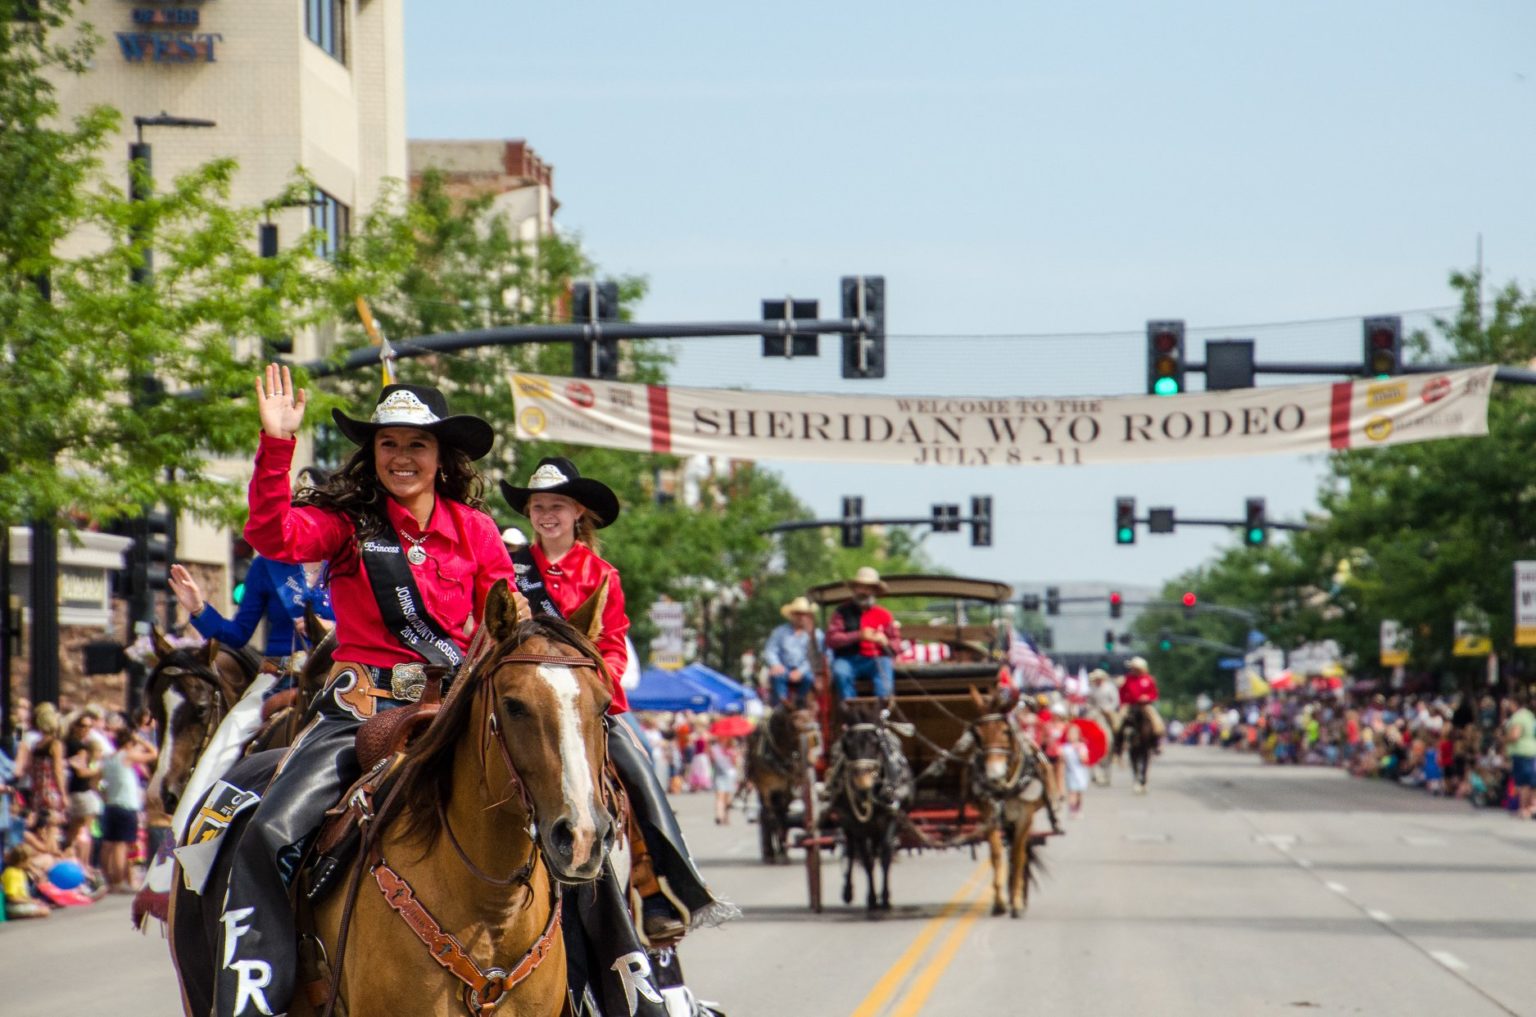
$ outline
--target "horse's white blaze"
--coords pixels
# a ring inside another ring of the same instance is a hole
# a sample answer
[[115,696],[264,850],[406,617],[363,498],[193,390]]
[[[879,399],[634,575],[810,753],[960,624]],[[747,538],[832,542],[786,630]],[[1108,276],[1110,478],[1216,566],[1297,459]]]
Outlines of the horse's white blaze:
[[988,757],[985,764],[985,771],[988,779],[995,782],[1002,782],[1007,776],[1009,762],[1007,758],[995,754]]
[[157,760],[156,767],[147,789],[147,795],[150,799],[161,800],[165,778],[173,755],[173,720],[176,710],[186,701],[173,685],[166,689],[162,698],[165,720],[164,729],[161,733],[160,753]]
[[567,811],[575,825],[572,865],[578,867],[584,864],[596,840],[595,783],[585,750],[578,710],[580,687],[574,672],[567,666],[544,664],[539,666],[537,673],[549,686],[556,700],[560,755],[562,763],[562,789]]

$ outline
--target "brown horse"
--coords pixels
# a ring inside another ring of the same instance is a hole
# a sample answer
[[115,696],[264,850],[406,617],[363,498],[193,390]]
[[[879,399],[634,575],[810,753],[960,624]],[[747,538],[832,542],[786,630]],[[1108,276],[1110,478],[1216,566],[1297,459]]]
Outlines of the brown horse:
[[[334,893],[320,903],[311,920],[320,955],[337,964],[337,1012],[362,1017],[375,1014],[488,1015],[494,1005],[499,1017],[560,1014],[566,1002],[566,958],[560,926],[559,884],[587,882],[598,876],[616,831],[605,774],[606,748],[604,717],[612,699],[609,677],[589,639],[572,626],[544,619],[519,623],[506,582],[498,582],[488,597],[484,624],[493,645],[462,678],[405,763],[394,809],[379,817],[381,833],[353,867],[363,866],[344,945],[338,950],[348,893]],[[292,1013],[310,1013],[311,1003],[300,993]]]
[[[977,803],[990,854],[993,873],[993,915],[1008,913],[1016,919],[1027,910],[1029,886],[1036,861],[1033,854],[1032,829],[1036,813],[1047,807],[1047,797],[1056,795],[1053,770],[1025,740],[1007,714],[1012,702],[1001,691],[988,700],[974,686],[969,690],[980,714],[968,730],[971,752],[967,774],[969,796]],[[1008,891],[1004,895],[1005,861]]]
[[[146,703],[161,735],[161,751],[146,793],[150,810],[172,813],[192,776],[197,763],[221,723],[263,669],[262,658],[249,648],[235,649],[211,639],[198,647],[173,647],[157,627],[151,632],[158,659],[146,682]],[[246,752],[288,747],[298,734],[304,710],[330,668],[334,639],[313,612],[306,612],[306,631],[315,650],[309,654],[294,691],[277,694],[264,707],[262,725],[251,740]]]
[[788,861],[788,813],[790,802],[804,787],[811,758],[820,740],[820,729],[813,711],[807,708],[794,709],[782,702],[771,713],[765,723],[753,731],[748,741],[745,779],[756,789],[759,799],[759,824],[762,860],[769,864]]

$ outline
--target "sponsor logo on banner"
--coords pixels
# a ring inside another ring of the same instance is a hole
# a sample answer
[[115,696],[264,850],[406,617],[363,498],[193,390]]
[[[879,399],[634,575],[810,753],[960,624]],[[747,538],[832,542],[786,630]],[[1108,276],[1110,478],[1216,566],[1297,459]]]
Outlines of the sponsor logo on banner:
[[1439,401],[1449,395],[1452,389],[1451,381],[1443,375],[1427,381],[1423,387],[1421,395],[1422,401],[1426,404],[1431,404]]
[[571,382],[566,386],[565,393],[572,404],[580,408],[589,408],[595,405],[596,399],[591,387],[581,382]]
[[520,428],[529,435],[536,437],[543,433],[547,425],[547,418],[545,413],[539,408],[535,406],[528,406],[522,410],[518,417]]
[[532,398],[552,398],[553,388],[548,380],[524,375],[514,375],[513,381],[515,395]]
[[1175,396],[887,396],[691,388],[517,374],[509,376],[521,437],[635,451],[712,456],[729,459],[939,466],[1068,466],[1301,454],[1487,434],[1487,404],[1495,367],[1478,367],[1444,373],[1448,391],[1426,412],[1418,379],[1398,377],[1380,381],[1278,386]]
[[1408,384],[1406,379],[1392,382],[1372,384],[1367,387],[1367,408],[1377,409],[1400,404],[1406,402],[1408,397]]

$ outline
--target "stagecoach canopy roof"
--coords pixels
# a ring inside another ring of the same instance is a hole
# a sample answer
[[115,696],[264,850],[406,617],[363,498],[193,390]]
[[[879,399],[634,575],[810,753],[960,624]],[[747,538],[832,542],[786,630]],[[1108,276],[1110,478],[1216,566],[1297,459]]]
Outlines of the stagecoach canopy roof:
[[[889,590],[882,596],[889,598],[906,597],[938,597],[1001,603],[1011,599],[1014,591],[1010,585],[995,581],[944,575],[914,574],[882,576],[882,580]],[[818,605],[836,604],[850,599],[851,591],[848,582],[844,580],[817,586],[808,591],[809,598]]]

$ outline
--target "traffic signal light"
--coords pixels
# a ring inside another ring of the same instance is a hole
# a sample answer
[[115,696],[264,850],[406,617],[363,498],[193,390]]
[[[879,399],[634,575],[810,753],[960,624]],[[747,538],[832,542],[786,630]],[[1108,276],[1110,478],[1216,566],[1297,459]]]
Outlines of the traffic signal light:
[[933,504],[932,509],[933,520],[932,529],[935,533],[958,532],[960,528],[960,505],[951,503],[949,504]]
[[1109,606],[1109,616],[1114,619],[1122,618],[1123,599],[1121,593],[1117,591],[1113,591],[1108,594]]
[[1180,320],[1148,321],[1147,331],[1148,394],[1167,396],[1182,394],[1185,390],[1185,333],[1184,322]]
[[1197,603],[1197,597],[1194,592],[1189,591],[1183,594],[1182,599],[1184,614],[1186,618],[1193,618],[1195,614]]
[[1246,545],[1255,547],[1262,546],[1267,542],[1267,529],[1265,499],[1261,498],[1250,498],[1246,500],[1245,513],[1244,541]]
[[[795,333],[788,336],[767,333],[763,335],[762,356],[767,357],[780,357],[789,358],[819,355],[819,336],[814,333]],[[819,303],[814,300],[797,300],[787,296],[780,300],[762,300],[762,317],[764,321],[797,321],[814,320],[819,317]]]
[[862,496],[845,496],[842,500],[842,510],[841,543],[844,548],[854,549],[862,547],[863,541],[862,508]]
[[972,547],[990,547],[992,543],[992,498],[988,496],[973,496],[971,502],[972,530],[971,543]]
[[1021,606],[1024,613],[1038,613],[1041,608],[1041,600],[1039,596],[1034,594],[1024,594],[1021,598]]
[[843,319],[865,319],[869,324],[859,331],[842,333],[842,374],[844,378],[864,379],[885,377],[885,296],[884,278],[880,276],[854,276],[841,278],[842,315]]
[[[598,325],[602,322],[618,321],[620,317],[618,285],[612,281],[601,282],[584,281],[572,283],[571,306],[572,322]],[[574,339],[572,345],[572,375],[583,378],[616,379],[618,375],[619,354],[617,340],[602,336],[600,326],[596,335]]]
[[1136,535],[1135,512],[1135,498],[1121,497],[1116,499],[1115,506],[1115,531],[1116,543],[1120,545],[1129,545],[1135,543]]
[[1048,587],[1045,591],[1045,600],[1046,614],[1049,616],[1057,616],[1060,612],[1060,592],[1058,587]]
[[1104,637],[1104,646],[1106,653],[1113,653],[1116,645],[1115,634],[1112,629],[1106,629]]
[[1363,319],[1364,345],[1364,363],[1366,376],[1384,378],[1400,373],[1401,363],[1401,318],[1397,316],[1381,316]]
[[254,551],[250,544],[241,537],[236,536],[232,542],[231,573],[231,595],[233,603],[237,606],[241,604],[246,592],[246,580],[254,558]]
[[1166,630],[1162,630],[1159,634],[1158,649],[1163,652],[1167,652],[1171,650],[1173,645],[1171,634]]

